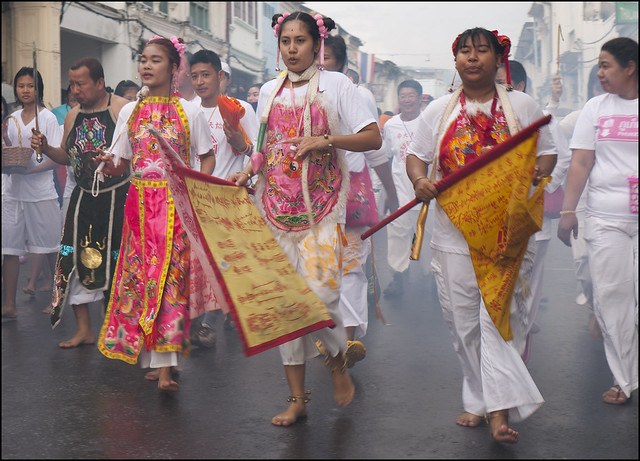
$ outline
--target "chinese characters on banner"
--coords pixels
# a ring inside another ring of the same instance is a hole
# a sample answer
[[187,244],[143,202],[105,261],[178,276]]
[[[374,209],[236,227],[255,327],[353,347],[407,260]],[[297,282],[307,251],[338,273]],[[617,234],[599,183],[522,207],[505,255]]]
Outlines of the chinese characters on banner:
[[246,354],[250,356],[322,328],[335,326],[325,305],[309,288],[292,266],[249,196],[247,189],[190,169],[184,165],[164,139],[156,132],[171,193],[184,228],[189,236],[192,251],[201,265],[202,273],[213,286],[223,312],[231,311]]
[[509,340],[513,338],[509,322],[511,301],[522,261],[527,248],[529,237],[541,229],[543,214],[543,198],[544,186],[550,181],[550,177],[544,178],[529,197],[529,193],[536,160],[536,148],[538,133],[534,132],[529,138],[511,148],[508,152],[480,168],[440,193],[436,200],[462,234],[468,244],[476,277],[487,311],[504,339]]

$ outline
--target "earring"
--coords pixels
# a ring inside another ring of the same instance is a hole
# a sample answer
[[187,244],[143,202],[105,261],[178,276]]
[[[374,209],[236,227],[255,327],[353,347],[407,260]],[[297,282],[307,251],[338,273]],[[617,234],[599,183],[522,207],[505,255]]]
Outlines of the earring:
[[454,89],[453,90],[456,74],[456,70],[454,70],[454,73],[450,88],[448,90],[449,93],[453,93]]
[[180,97],[180,95],[178,91],[177,78],[177,74],[173,76],[171,80],[171,97]]

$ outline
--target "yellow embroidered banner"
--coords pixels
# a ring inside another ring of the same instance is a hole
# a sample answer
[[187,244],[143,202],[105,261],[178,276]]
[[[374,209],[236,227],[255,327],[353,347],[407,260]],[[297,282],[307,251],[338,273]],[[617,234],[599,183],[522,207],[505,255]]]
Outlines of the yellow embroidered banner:
[[250,356],[322,328],[335,326],[325,305],[292,266],[249,196],[247,189],[195,171],[185,166],[163,137],[154,130],[163,159],[166,178],[183,227],[188,235],[192,251],[200,263],[202,272],[216,291],[221,293],[220,308],[231,312],[246,355]]
[[184,178],[191,204],[197,217],[201,234],[224,282],[234,317],[248,356],[321,328],[334,325],[325,305],[312,291],[291,265],[288,259],[268,228],[245,188],[232,186],[212,184],[187,174]]
[[532,135],[489,163],[485,164],[438,194],[437,201],[463,235],[468,244],[477,280],[487,311],[504,339],[513,339],[509,321],[511,299],[530,236],[541,229],[543,214],[543,189],[550,178],[544,178],[529,198],[529,193],[536,159],[538,132],[534,131]]

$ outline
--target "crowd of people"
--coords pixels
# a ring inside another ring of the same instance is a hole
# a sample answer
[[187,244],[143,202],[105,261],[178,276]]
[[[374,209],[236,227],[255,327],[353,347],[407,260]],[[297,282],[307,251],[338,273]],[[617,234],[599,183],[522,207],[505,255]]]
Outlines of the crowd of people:
[[[231,70],[211,49],[188,53],[181,38],[152,37],[139,55],[139,83],[124,79],[111,93],[99,60],[83,57],[69,68],[68,102],[50,112],[43,106],[43,76],[24,66],[14,76],[14,94],[21,108],[8,115],[3,99],[3,148],[30,147],[33,151],[27,167],[2,176],[3,319],[17,319],[20,311],[16,302],[21,257],[31,254],[32,268],[25,294],[34,295],[41,271],[52,284],[51,304],[44,309],[55,328],[68,304],[73,307],[78,331],[58,346],[65,349],[95,343],[104,356],[153,369],[143,377],[157,382],[161,391],[176,392],[179,387],[174,377],[193,344],[210,348],[216,343],[215,326],[220,309],[202,275],[172,198],[152,124],[188,167],[243,187],[255,181],[255,205],[295,270],[325,305],[336,327],[317,330],[278,346],[289,390],[288,406],[270,420],[276,426],[290,426],[305,416],[311,395],[305,384],[305,362],[323,354],[332,380],[336,405],[349,406],[356,392],[349,370],[367,354],[364,343],[368,322],[370,241],[359,238],[366,229],[414,198],[431,209],[420,278],[434,277],[443,314],[462,368],[462,412],[455,423],[472,429],[487,421],[494,441],[516,444],[520,435],[511,425],[530,417],[545,402],[527,367],[542,288],[544,260],[551,235],[551,216],[540,217],[540,226],[528,238],[514,271],[520,276],[505,308],[509,334],[504,334],[485,304],[466,238],[438,201],[437,184],[550,112],[552,123],[539,129],[535,162],[527,184],[531,193],[540,185],[549,193],[564,188],[557,237],[574,249],[579,292],[594,314],[593,330],[599,332],[614,382],[601,398],[608,404],[625,404],[638,385],[638,271],[637,248],[638,98],[638,43],[628,38],[614,38],[602,46],[586,106],[562,119],[555,114],[562,91],[560,76],[552,79],[553,98],[544,110],[527,93],[527,77],[522,64],[509,60],[510,38],[482,28],[465,29],[452,44],[455,69],[462,83],[454,92],[433,100],[414,79],[397,85],[398,112],[379,115],[373,95],[349,73],[344,39],[330,33],[336,26],[331,18],[297,12],[274,15],[272,23],[284,69],[276,79],[248,88],[239,127],[232,127],[218,106],[230,82]],[[417,232],[419,204],[388,224],[387,260],[393,274],[384,293],[391,298],[407,288],[412,236]],[[90,303],[101,302],[106,316],[97,336],[90,322]]]

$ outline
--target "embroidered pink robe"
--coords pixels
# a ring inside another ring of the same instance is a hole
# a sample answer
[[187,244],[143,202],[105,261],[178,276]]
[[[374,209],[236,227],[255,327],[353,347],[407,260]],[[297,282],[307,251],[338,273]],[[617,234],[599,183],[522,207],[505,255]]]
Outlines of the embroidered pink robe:
[[190,131],[188,121],[178,98],[155,98],[146,99],[137,106],[129,122],[129,134],[134,154],[131,162],[133,177],[125,206],[125,217],[121,247],[105,319],[99,339],[99,349],[107,357],[120,359],[129,363],[136,363],[142,347],[161,352],[178,351],[188,356],[190,317],[188,304],[189,292],[190,253],[186,232],[183,230],[164,176],[163,164],[156,140],[146,127],[147,122],[153,124],[185,162],[189,164]]

